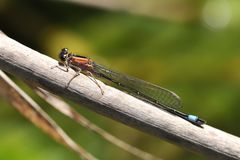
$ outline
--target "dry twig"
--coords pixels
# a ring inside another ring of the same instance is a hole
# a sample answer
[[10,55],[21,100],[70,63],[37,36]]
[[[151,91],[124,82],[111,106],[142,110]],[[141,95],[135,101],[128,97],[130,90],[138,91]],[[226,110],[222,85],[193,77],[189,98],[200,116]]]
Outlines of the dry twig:
[[127,142],[122,141],[101,128],[97,126],[91,122],[86,118],[82,115],[77,112],[76,110],[71,107],[65,102],[58,97],[50,93],[43,89],[39,88],[37,88],[36,91],[39,96],[40,96],[50,104],[56,109],[65,115],[69,117],[74,120],[80,124],[84,127],[89,129],[95,133],[96,133],[102,137],[106,140],[124,150],[132,154],[141,159],[148,160],[160,160],[159,158],[155,157],[154,156],[126,143]]
[[0,82],[1,94],[5,96],[16,109],[24,116],[38,127],[41,129],[57,141],[57,142],[66,146],[78,154],[83,158],[87,160],[96,160],[96,158],[75,143],[49,116],[42,110],[38,104],[34,101],[23,91],[12,81],[7,77],[7,75],[0,70]]

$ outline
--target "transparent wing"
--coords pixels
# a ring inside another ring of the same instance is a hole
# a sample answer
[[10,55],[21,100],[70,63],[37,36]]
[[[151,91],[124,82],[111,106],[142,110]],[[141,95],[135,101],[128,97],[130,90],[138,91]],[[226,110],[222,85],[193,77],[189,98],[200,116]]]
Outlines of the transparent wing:
[[153,104],[159,107],[164,107],[177,108],[181,107],[181,102],[179,97],[175,93],[170,91],[166,89],[153,84],[130,76],[115,72],[106,68],[106,67],[100,65],[93,62],[93,73],[100,77],[102,77],[111,81],[117,84],[123,88],[123,89],[131,94],[136,97]]

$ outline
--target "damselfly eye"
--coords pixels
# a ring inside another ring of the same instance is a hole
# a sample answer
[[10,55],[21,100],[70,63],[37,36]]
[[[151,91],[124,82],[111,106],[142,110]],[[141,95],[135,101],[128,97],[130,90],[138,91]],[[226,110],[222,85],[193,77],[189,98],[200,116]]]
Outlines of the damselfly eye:
[[64,52],[68,52],[68,49],[66,48],[64,48],[60,51]]
[[68,49],[67,48],[63,48],[59,54],[59,59],[60,57],[61,61],[65,61],[67,57],[68,53]]

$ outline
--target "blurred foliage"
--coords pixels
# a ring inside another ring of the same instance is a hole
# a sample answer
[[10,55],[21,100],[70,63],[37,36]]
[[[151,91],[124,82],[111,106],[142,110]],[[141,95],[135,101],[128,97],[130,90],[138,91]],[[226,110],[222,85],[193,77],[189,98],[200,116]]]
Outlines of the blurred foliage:
[[[240,119],[239,115],[240,93],[240,50],[238,42],[240,36],[239,27],[240,23],[239,18],[238,1],[220,1],[226,5],[216,5],[207,1],[196,3],[201,12],[192,19],[180,22],[171,19],[167,20],[166,15],[164,20],[156,17],[136,15],[117,11],[110,11],[68,3],[53,1],[36,1],[24,0],[20,1],[8,0],[1,0],[0,7],[1,30],[14,39],[32,48],[55,58],[61,48],[68,47],[72,52],[91,57],[96,61],[115,70],[123,72],[160,85],[177,93],[182,99],[184,107],[182,111],[199,115],[203,119],[207,120],[208,124],[235,135],[240,136],[240,126],[236,124]],[[0,115],[0,159],[47,159],[51,160],[72,159],[79,159],[76,155],[55,142],[36,128],[17,113],[4,99],[0,99],[1,110]],[[130,128],[99,115],[83,107],[73,104],[78,110],[98,125],[124,140],[142,149],[165,159],[205,159],[200,156],[163,141]],[[41,104],[44,108],[70,135],[90,152],[100,159],[136,159],[123,151],[103,140],[99,137],[69,120],[49,107],[21,82],[17,78],[16,82]],[[172,0],[171,3],[181,4],[181,0]],[[218,16],[228,18],[223,21]],[[169,17],[173,16],[169,12]],[[182,4],[187,3],[183,0]]]

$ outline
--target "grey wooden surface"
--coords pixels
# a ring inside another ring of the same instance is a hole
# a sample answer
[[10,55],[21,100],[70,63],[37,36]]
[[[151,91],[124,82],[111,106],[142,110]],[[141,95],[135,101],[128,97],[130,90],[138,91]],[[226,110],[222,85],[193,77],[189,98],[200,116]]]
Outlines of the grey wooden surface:
[[41,87],[57,95],[65,97],[85,106],[94,111],[103,115],[147,133],[151,134],[192,151],[205,155],[209,158],[224,159],[240,159],[240,138],[237,137],[207,125],[203,125],[203,128],[198,127],[178,117],[168,113],[162,110],[129,95],[119,90],[104,84],[100,81],[98,81],[104,91],[104,95],[102,95],[99,89],[89,78],[82,74],[73,80],[68,88],[64,88],[75,73],[74,71],[65,72],[56,67],[52,69],[51,67],[58,65],[57,60],[51,58],[27,47],[8,37],[2,33],[0,33],[0,69],[15,76],[29,81],[33,84]]

